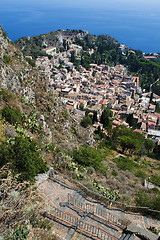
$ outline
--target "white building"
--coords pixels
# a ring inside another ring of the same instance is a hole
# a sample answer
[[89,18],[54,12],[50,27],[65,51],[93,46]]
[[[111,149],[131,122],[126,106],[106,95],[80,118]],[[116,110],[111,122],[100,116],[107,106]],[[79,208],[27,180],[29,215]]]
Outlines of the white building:
[[43,49],[42,50],[43,53],[54,56],[56,53],[56,47],[50,46],[52,47],[50,47]]

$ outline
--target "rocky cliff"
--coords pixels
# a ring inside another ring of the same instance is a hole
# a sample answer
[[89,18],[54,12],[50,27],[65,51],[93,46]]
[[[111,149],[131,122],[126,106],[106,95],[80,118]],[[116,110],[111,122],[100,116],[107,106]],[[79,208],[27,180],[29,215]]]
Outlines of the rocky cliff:
[[59,97],[54,94],[53,89],[49,87],[48,80],[47,76],[40,73],[37,69],[30,66],[25,60],[21,51],[16,48],[14,44],[8,39],[5,33],[0,26],[0,89],[6,89],[14,95],[14,99],[10,102],[6,102],[1,97],[1,104],[0,108],[4,107],[5,104],[7,104],[14,108],[18,108],[21,112],[30,116],[32,111],[34,111],[37,121],[43,125],[43,137],[37,135],[36,133],[31,135],[37,139],[45,141],[52,141],[59,145],[69,148],[73,147],[80,143],[84,143],[87,142],[92,143],[92,134],[89,130],[85,130],[80,126],[78,121],[75,118],[66,108]]
[[63,42],[67,40],[68,41],[74,41],[78,38],[84,38],[88,33],[87,31],[75,30],[69,30],[63,31],[59,30],[55,32],[51,31],[50,33],[46,34],[42,34],[38,36],[28,37],[23,37],[16,41],[15,43],[18,48],[25,54],[23,55],[30,55],[34,57],[37,57],[42,54],[41,51],[42,49],[50,46],[54,46],[58,48],[59,50],[62,46],[63,49]]

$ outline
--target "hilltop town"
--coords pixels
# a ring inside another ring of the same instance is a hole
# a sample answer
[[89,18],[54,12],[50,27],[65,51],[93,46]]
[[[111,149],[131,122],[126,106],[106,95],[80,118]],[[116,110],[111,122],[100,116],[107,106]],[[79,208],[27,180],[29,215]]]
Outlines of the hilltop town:
[[[96,110],[98,119],[99,119],[105,106],[112,109],[113,113],[113,117],[112,128],[113,128],[119,125],[123,125],[127,127],[130,127],[128,122],[126,122],[127,116],[133,114],[133,117],[137,125],[137,129],[133,130],[142,133],[145,137],[149,136],[156,142],[160,142],[160,114],[156,112],[156,103],[160,103],[160,96],[156,95],[151,92],[146,92],[140,87],[139,76],[128,74],[128,69],[123,65],[108,66],[107,64],[98,65],[94,63],[89,65],[91,66],[87,71],[81,64],[78,71],[72,61],[73,54],[78,61],[81,61],[80,53],[83,47],[73,43],[71,39],[66,43],[69,45],[69,49],[61,52],[56,47],[52,46],[42,49],[45,56],[42,56],[36,59],[35,63],[37,68],[48,77],[48,83],[52,88],[54,93],[61,97],[68,110],[74,113],[80,120],[85,114],[85,110],[88,109],[91,115]],[[99,126],[103,129],[103,125],[99,122],[96,122],[92,127],[94,131]],[[129,48],[121,44],[120,49],[123,55],[125,51]],[[91,55],[94,51],[94,49],[89,49],[87,53]]]

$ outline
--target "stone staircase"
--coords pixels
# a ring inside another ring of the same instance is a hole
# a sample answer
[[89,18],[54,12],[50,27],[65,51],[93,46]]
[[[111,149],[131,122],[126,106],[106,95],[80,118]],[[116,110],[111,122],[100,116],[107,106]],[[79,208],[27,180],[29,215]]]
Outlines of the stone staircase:
[[119,240],[133,240],[137,237],[133,234],[129,234],[131,233],[126,234],[124,233],[120,238]]
[[[119,227],[118,224],[114,225],[114,222],[118,223],[117,222],[116,216],[113,215],[107,212],[106,208],[103,205],[95,203],[90,202],[83,196],[78,191],[74,191],[69,197],[68,207],[72,210],[76,212],[80,217],[81,215],[81,220],[87,224],[88,218],[90,222],[95,228],[99,228],[100,239],[109,239],[109,236],[105,235],[105,232],[109,234],[111,236],[115,236],[115,239],[119,239],[120,235],[121,235],[122,231]],[[69,240],[68,237],[67,240]]]

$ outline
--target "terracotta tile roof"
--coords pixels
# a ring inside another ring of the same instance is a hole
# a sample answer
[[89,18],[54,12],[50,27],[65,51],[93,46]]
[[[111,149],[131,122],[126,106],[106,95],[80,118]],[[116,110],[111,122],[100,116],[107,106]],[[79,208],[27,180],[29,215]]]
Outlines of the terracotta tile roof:
[[65,106],[69,109],[73,109],[74,107],[75,106],[67,105]]
[[139,129],[135,129],[134,132],[138,132],[142,134],[146,133],[146,132]]
[[154,113],[155,118],[156,117],[160,117],[160,114],[158,113]]

